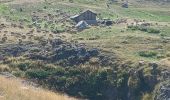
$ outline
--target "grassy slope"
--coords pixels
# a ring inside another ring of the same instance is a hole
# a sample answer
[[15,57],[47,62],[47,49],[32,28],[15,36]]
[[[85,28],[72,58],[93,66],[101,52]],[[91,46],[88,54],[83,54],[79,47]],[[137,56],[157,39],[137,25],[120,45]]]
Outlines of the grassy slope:
[[[47,6],[47,10],[46,8],[43,12],[55,14],[55,10],[58,9],[62,9],[62,11],[66,12],[72,15],[76,14],[80,12],[85,9],[90,9],[95,11],[101,15],[102,16],[98,16],[102,18],[107,18],[115,20],[115,19],[122,18],[135,19],[146,20],[147,22],[151,22],[154,24],[152,27],[156,28],[161,30],[161,33],[156,35],[154,34],[149,34],[145,32],[137,31],[131,31],[127,30],[126,25],[115,25],[111,27],[94,27],[89,29],[82,32],[78,32],[78,34],[74,35],[70,38],[72,40],[73,38],[79,41],[84,43],[89,44],[89,46],[99,47],[104,50],[111,52],[116,52],[120,57],[127,58],[133,60],[160,60],[156,58],[146,58],[140,57],[137,53],[141,50],[153,50],[159,54],[159,55],[166,56],[169,52],[169,44],[164,45],[161,41],[165,41],[160,37],[163,36],[169,37],[170,35],[170,21],[170,11],[168,8],[169,5],[162,5],[154,3],[150,3],[146,2],[138,3],[133,0],[130,1],[130,8],[126,9],[120,7],[121,3],[122,2],[115,3],[111,5],[109,10],[106,6],[106,1],[96,0],[97,1],[89,0],[74,0],[74,3],[69,3],[68,0],[48,0],[48,2],[51,2],[51,5],[41,3],[37,4],[37,3],[30,5],[20,4],[20,6],[12,6],[13,8],[18,9],[22,6],[24,8],[24,12],[20,12],[17,10],[13,11],[16,13],[12,14],[12,15],[7,12],[11,18],[12,19],[17,20],[25,18],[26,19],[30,21],[30,13],[38,9],[43,9],[44,6]],[[93,38],[96,37],[101,37],[97,40],[93,41],[88,40],[89,38]],[[162,46],[163,50],[159,51],[160,50],[153,49]],[[127,44],[123,44],[124,40],[130,42]],[[57,23],[59,24],[55,26],[59,28],[62,23]],[[3,12],[4,7],[2,6],[0,11]],[[85,39],[80,41],[79,38],[83,38]],[[42,22],[42,26],[47,22]],[[148,43],[146,47],[146,39],[149,44]],[[160,25],[155,25],[156,22]],[[120,32],[123,30],[125,32]],[[27,16],[28,17],[23,17],[23,16]]]
[[[144,2],[137,2],[133,0],[130,0],[130,8],[126,9],[120,7],[121,3],[122,2],[115,3],[111,5],[109,10],[106,6],[106,1],[96,0],[97,1],[89,0],[77,0],[73,2],[75,3],[69,3],[68,0],[60,1],[61,0],[53,0],[55,1],[59,1],[61,2],[53,3],[56,5],[60,4],[66,8],[62,10],[64,10],[68,8],[73,12],[78,12],[74,10],[77,9],[90,9],[95,11],[101,15],[100,17],[103,18],[108,18],[114,20],[120,18],[136,19],[145,20],[154,24],[152,27],[161,30],[161,34],[150,34],[145,32],[137,31],[133,31],[127,30],[126,25],[115,25],[111,27],[94,27],[81,32],[77,32],[79,33],[70,38],[72,39],[73,38],[81,42],[88,44],[89,46],[101,48],[102,50],[113,53],[117,53],[120,57],[128,59],[134,61],[143,60],[154,61],[158,61],[163,58],[155,57],[150,57],[148,58],[144,57],[140,57],[137,52],[144,51],[152,51],[157,52],[159,56],[165,57],[169,53],[170,47],[169,43],[163,43],[161,42],[165,40],[160,36],[170,37],[169,31],[170,25],[170,11],[168,8],[169,4],[163,5],[160,4],[162,3]],[[99,39],[95,40],[88,40],[92,38],[97,38],[96,37]],[[125,44],[121,42],[127,42],[129,43]],[[79,38],[83,39],[85,40],[79,40]],[[158,23],[158,25],[154,25],[157,23]],[[120,32],[123,30],[125,32]]]
[[13,79],[5,78],[2,76],[0,76],[0,100],[48,100],[46,99],[51,100],[75,100],[77,99],[70,98],[66,96],[60,94],[56,94],[52,92],[45,90],[37,88],[30,86],[23,85],[20,81],[21,80]]
[[[84,42],[94,47],[98,47],[109,52],[116,52],[121,57],[132,60],[133,61],[143,60],[156,61],[160,59],[160,58],[155,57],[147,58],[138,56],[138,52],[143,50],[147,51],[151,51],[158,52],[158,55],[167,57],[166,56],[169,52],[170,48],[169,50],[170,45],[165,43],[165,44],[160,41],[164,41],[162,40],[160,35],[165,35],[165,38],[166,37],[170,36],[169,32],[170,10],[167,9],[168,5],[166,6],[160,5],[154,6],[155,4],[150,3],[148,4],[146,3],[142,5],[138,6],[131,1],[130,4],[131,4],[129,8],[127,9],[121,8],[119,3],[117,4],[113,4],[110,9],[108,9],[104,6],[102,10],[99,11],[104,13],[101,14],[106,18],[116,19],[115,15],[117,18],[121,18],[136,19],[145,20],[154,24],[157,23],[161,25],[153,25],[152,27],[162,30],[160,34],[150,34],[145,32],[137,31],[133,31],[127,30],[126,25],[115,25],[111,27],[97,27],[88,29],[75,35],[76,39],[80,38],[84,38],[85,39],[80,42]],[[99,37],[99,39],[91,41],[92,40],[88,40],[89,38],[93,38],[95,37]],[[97,12],[100,9],[96,9]],[[121,32],[122,29],[125,32]],[[124,41],[128,43],[123,43]],[[159,49],[162,45],[162,50],[161,48]],[[92,5],[95,6],[97,5]],[[107,14],[110,13],[112,14]]]

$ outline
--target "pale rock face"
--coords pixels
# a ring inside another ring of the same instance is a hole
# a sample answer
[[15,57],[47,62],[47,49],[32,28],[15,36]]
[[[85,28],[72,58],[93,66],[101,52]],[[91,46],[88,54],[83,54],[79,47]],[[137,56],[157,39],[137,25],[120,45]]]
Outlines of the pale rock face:
[[163,82],[161,82],[158,88],[155,92],[155,95],[154,100],[170,100],[170,71],[166,70],[161,73],[162,74],[162,78]]
[[170,80],[160,83],[160,87],[159,88],[156,92],[156,95],[154,99],[157,100],[170,100]]

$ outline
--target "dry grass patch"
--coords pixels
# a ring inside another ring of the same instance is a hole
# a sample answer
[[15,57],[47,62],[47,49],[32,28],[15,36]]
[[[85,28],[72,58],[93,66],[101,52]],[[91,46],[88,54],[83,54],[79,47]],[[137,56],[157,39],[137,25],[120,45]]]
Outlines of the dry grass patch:
[[13,79],[3,78],[5,77],[0,76],[0,100],[77,100],[72,98],[71,98],[67,96],[59,94],[56,94],[52,92],[45,90],[37,88],[30,86],[26,86],[22,84],[19,80]]
[[0,65],[0,72],[3,72],[10,71],[10,70],[9,66],[5,65]]
[[170,68],[170,56],[169,58],[163,59],[160,61],[161,65],[162,65],[168,68],[169,70]]

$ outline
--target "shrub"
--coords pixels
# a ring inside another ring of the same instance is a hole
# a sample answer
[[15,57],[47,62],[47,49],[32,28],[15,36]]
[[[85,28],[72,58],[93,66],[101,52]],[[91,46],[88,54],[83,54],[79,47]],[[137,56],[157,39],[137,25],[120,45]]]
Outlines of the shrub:
[[149,33],[153,33],[157,34],[160,33],[160,30],[152,28],[148,28],[147,32]]
[[23,77],[24,76],[24,72],[20,71],[14,71],[11,73],[17,77]]
[[19,63],[17,66],[20,70],[25,71],[27,70],[30,64],[28,63]]
[[72,68],[70,68],[67,74],[70,76],[82,75],[80,74],[82,73],[80,69],[76,68],[78,69]]
[[132,25],[129,25],[128,28],[132,30],[139,30],[145,32],[157,34],[161,32],[160,31],[159,29],[155,29],[150,27],[139,25],[134,25],[136,26]]
[[167,57],[166,56],[162,54],[158,54],[157,57],[158,59],[163,58]]
[[140,28],[138,26],[130,25],[127,27],[132,30],[138,30]]
[[30,78],[39,79],[39,80],[47,78],[49,76],[49,72],[45,71],[41,69],[36,69],[38,70],[32,70],[26,71],[26,76]]
[[142,31],[147,32],[148,30],[148,28],[144,26],[139,26],[139,30]]
[[49,70],[51,74],[59,76],[61,76],[65,74],[65,69],[61,67],[58,67],[52,70],[51,69]]
[[140,56],[145,57],[152,57],[157,56],[158,53],[154,51],[140,51],[139,54]]

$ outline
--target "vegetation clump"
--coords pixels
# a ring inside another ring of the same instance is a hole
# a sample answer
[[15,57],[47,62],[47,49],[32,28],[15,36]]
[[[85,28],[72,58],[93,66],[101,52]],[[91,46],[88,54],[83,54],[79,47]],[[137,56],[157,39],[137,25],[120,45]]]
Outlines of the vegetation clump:
[[155,57],[156,57],[158,53],[154,51],[140,51],[139,54],[140,56],[145,57],[152,57],[150,58]]
[[139,25],[129,25],[128,28],[132,30],[139,30],[145,32],[156,34],[159,34],[160,32],[160,30],[158,29],[152,28],[147,26]]

